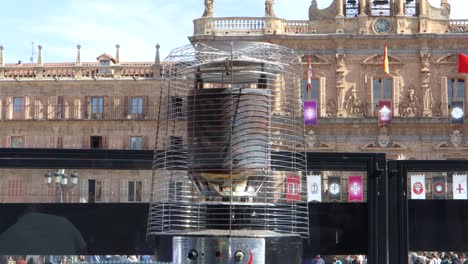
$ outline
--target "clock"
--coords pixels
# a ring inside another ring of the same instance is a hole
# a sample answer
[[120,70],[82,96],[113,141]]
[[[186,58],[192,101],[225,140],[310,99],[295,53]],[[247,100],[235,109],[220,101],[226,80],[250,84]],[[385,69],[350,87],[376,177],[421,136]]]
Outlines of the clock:
[[459,107],[454,107],[451,112],[452,117],[455,119],[459,119],[463,117],[463,110]]
[[379,18],[375,20],[374,23],[373,28],[374,26],[374,31],[377,33],[388,33],[390,30],[391,26],[389,21],[385,19],[381,18]]
[[330,191],[331,194],[335,195],[339,194],[340,190],[340,185],[335,183],[331,183],[329,187]]

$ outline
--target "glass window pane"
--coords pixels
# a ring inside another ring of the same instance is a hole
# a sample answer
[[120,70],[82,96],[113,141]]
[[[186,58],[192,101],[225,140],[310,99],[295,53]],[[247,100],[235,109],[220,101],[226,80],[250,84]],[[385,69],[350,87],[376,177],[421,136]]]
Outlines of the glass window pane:
[[143,98],[141,97],[132,97],[131,102],[131,113],[134,114],[142,114],[143,112]]
[[142,137],[130,137],[130,149],[132,149],[141,150],[142,148]]
[[448,79],[447,82],[448,99],[449,104],[453,99],[454,95],[454,93],[453,95],[454,89],[453,91],[454,85],[455,80],[453,79]]
[[319,81],[316,79],[312,79],[312,91],[311,89],[312,96],[312,100],[314,100],[318,101],[319,97]]
[[392,98],[392,80],[390,79],[385,79],[384,97],[383,99],[387,100],[391,100]]
[[128,201],[130,202],[135,201],[135,182],[133,181],[129,181],[128,184]]
[[463,79],[458,79],[457,85],[457,89],[456,93],[457,99],[459,99],[463,100],[464,98],[465,83]]
[[376,104],[379,102],[377,101],[381,99],[381,92],[382,80],[380,79],[374,79],[373,82],[373,103]]
[[14,148],[20,148],[24,147],[24,138],[21,136],[12,136],[11,139],[11,147]]
[[24,112],[24,97],[14,97],[13,100],[13,111],[16,113]]

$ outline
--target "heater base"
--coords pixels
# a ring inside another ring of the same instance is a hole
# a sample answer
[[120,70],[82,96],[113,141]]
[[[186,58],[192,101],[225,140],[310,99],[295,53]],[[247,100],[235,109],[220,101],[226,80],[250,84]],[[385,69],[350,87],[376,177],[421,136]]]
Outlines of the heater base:
[[[172,237],[172,263],[203,264],[217,263],[226,264],[267,264],[286,263],[297,264],[301,263],[302,247],[302,238],[297,235],[285,235],[272,232],[244,231],[235,233],[231,232],[229,236],[225,231],[209,231],[201,233],[179,235]],[[213,234],[218,232],[218,236]]]

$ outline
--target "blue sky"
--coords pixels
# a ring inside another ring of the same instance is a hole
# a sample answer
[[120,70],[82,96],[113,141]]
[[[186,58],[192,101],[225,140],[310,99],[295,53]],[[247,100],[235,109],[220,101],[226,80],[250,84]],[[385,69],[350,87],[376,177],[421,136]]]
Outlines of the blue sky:
[[[81,53],[82,61],[95,61],[97,56],[105,52],[114,55],[117,42],[121,46],[120,53],[121,61],[154,61],[156,43],[161,44],[161,59],[167,56],[171,49],[188,44],[187,36],[193,34],[193,24],[192,20],[201,16],[204,9],[203,0],[63,0],[59,1],[47,0],[40,1],[34,0],[17,0],[2,2],[2,18],[4,22],[0,30],[0,45],[4,46],[5,61],[9,63],[15,63],[19,60],[28,63],[32,53],[32,42],[34,42],[34,52],[37,52],[37,45],[41,43],[43,47],[43,57],[45,62],[71,62],[76,60],[76,44],[82,45]],[[255,16],[260,17],[264,15],[264,0],[214,0],[214,17],[239,16]],[[291,20],[308,20],[308,10],[311,0],[276,0],[275,13],[279,17]],[[452,18],[460,19],[467,18],[468,0],[448,0],[452,7]],[[319,7],[323,8],[328,6],[333,0],[318,0]],[[439,6],[441,0],[428,0],[435,6]],[[36,55],[34,61],[38,60]]]

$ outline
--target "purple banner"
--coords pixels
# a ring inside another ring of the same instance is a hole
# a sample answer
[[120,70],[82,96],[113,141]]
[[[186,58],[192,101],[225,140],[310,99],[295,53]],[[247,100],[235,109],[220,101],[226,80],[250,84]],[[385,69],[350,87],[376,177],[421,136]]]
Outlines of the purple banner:
[[317,104],[315,100],[311,100],[313,101],[304,101],[304,107],[303,105],[304,113],[304,125],[308,125],[315,126],[317,123]]
[[378,125],[381,126],[386,125],[390,125],[392,121],[392,105],[391,101],[378,100]]

